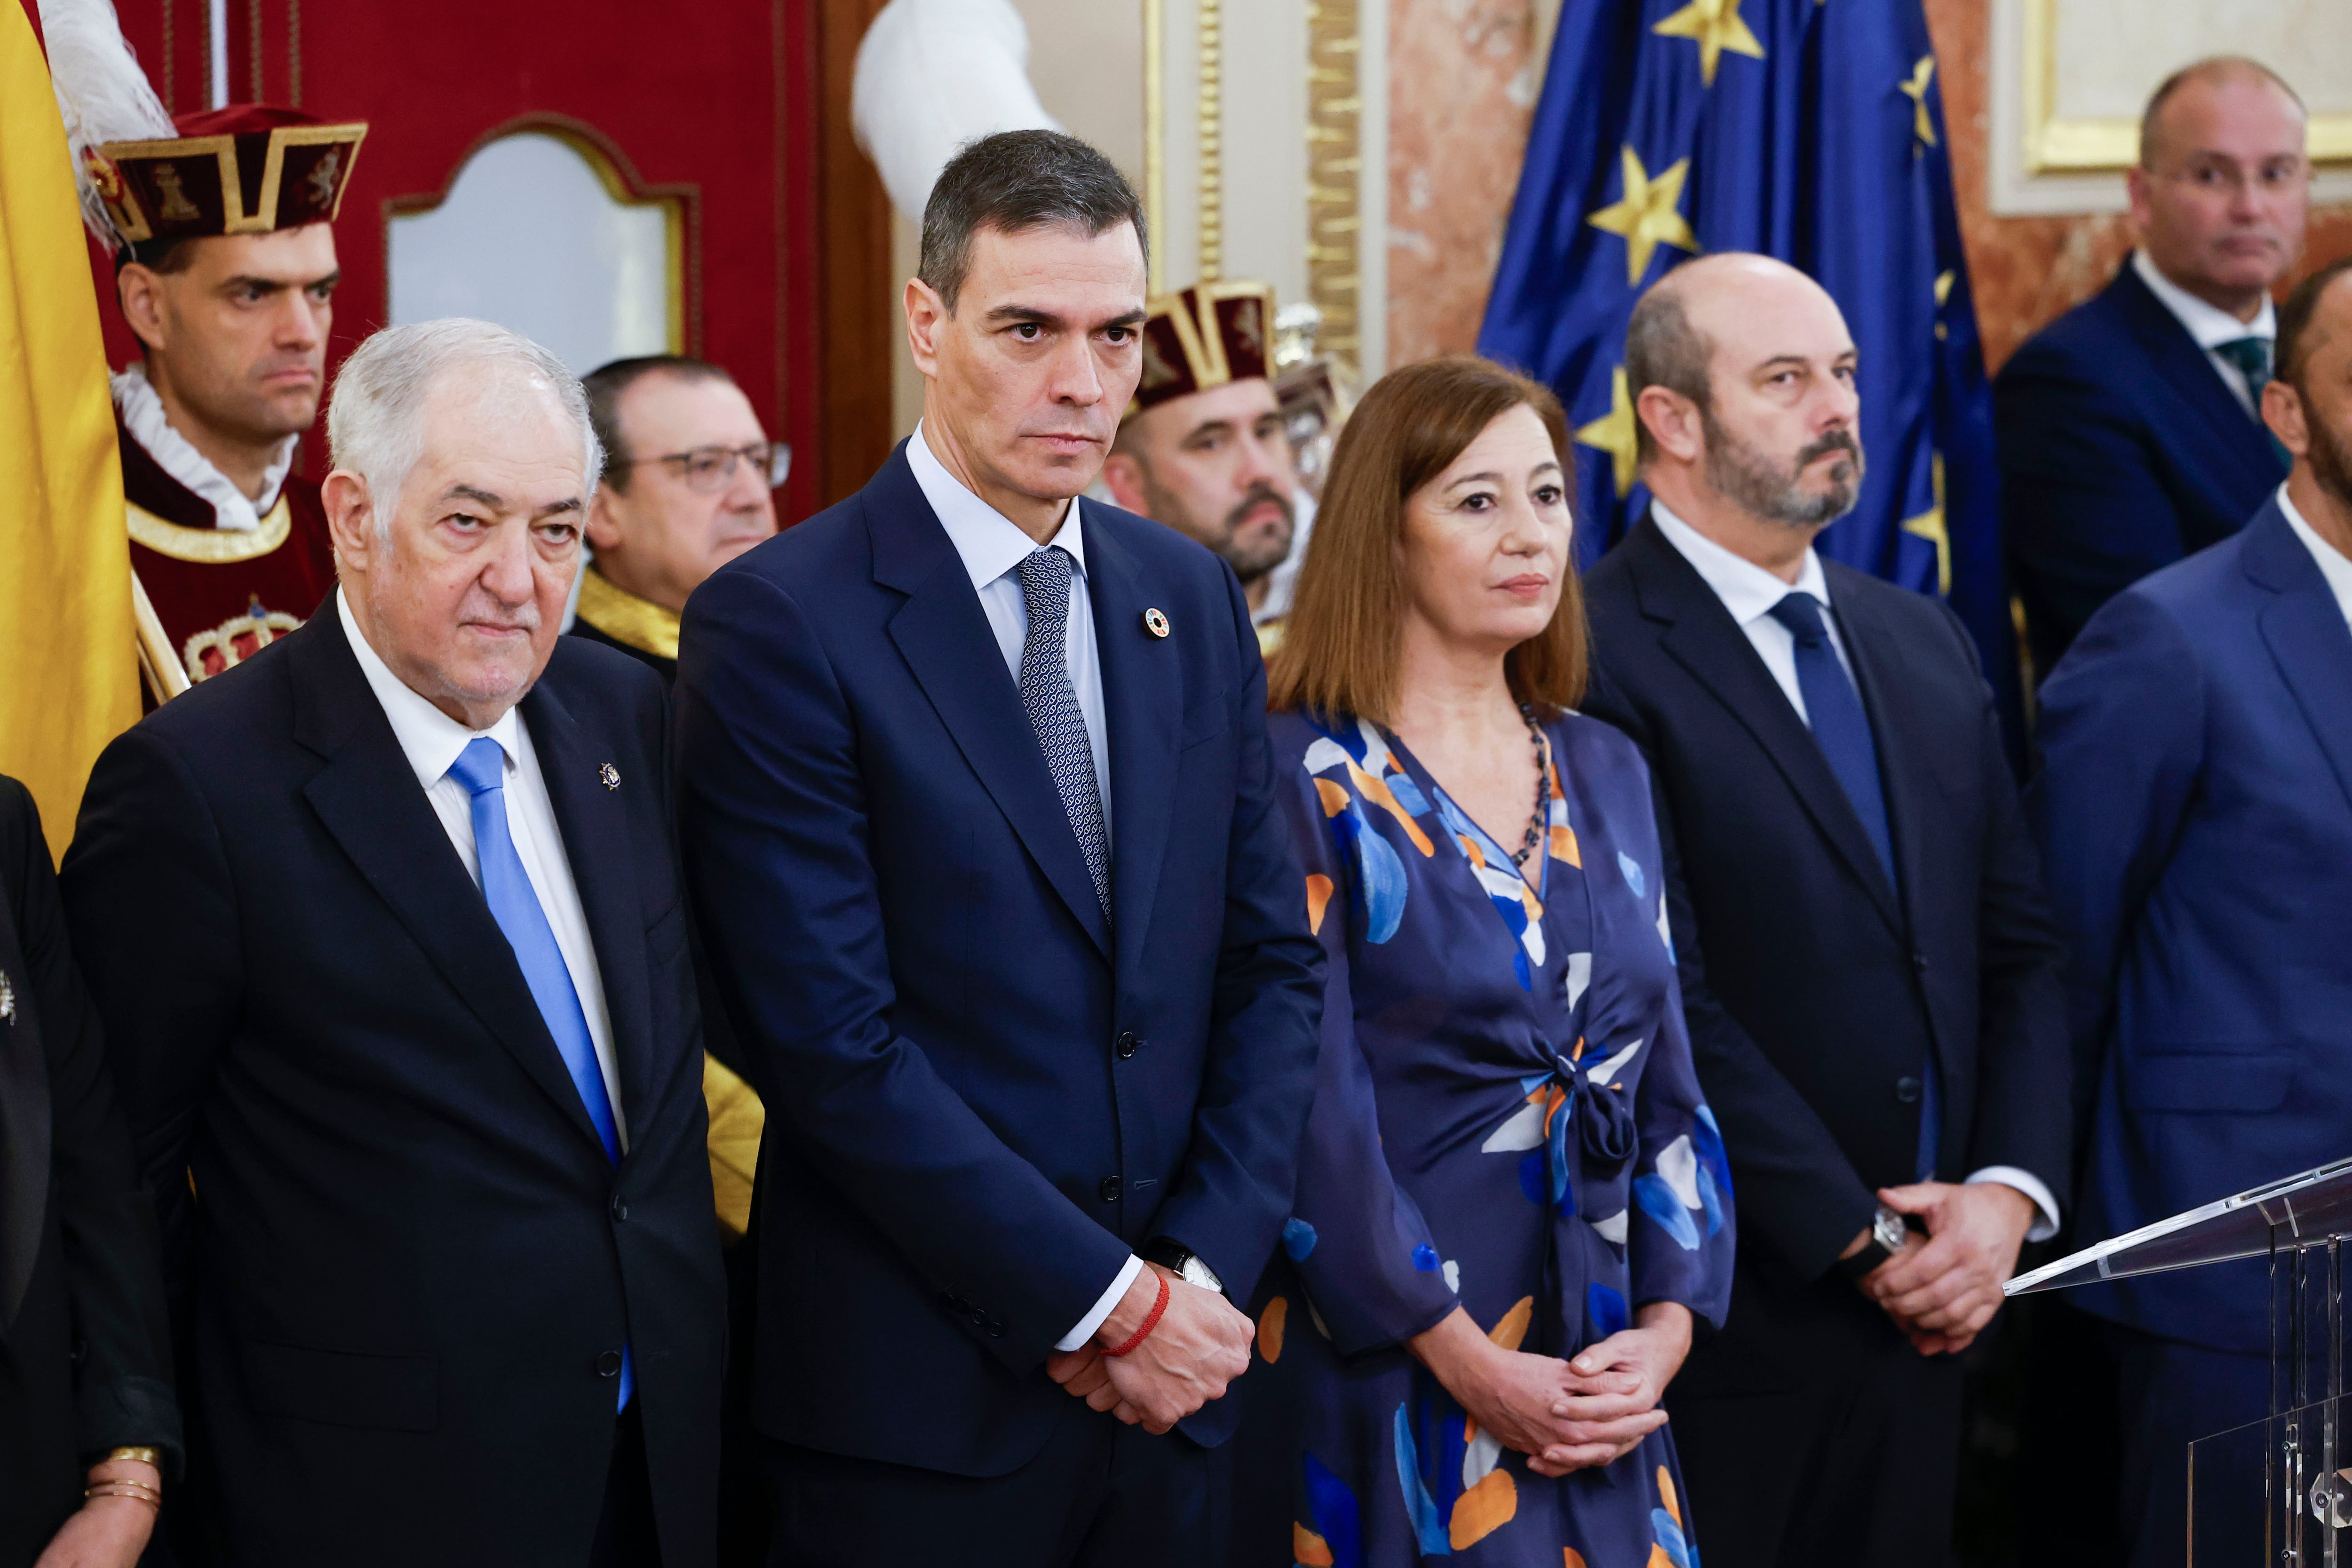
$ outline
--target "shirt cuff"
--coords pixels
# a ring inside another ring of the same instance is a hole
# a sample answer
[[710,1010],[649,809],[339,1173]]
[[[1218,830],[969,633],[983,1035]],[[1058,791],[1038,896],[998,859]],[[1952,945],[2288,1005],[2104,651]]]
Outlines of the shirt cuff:
[[2031,1173],[2016,1167],[1992,1166],[1979,1170],[1966,1178],[1967,1184],[1992,1183],[2009,1185],[2029,1197],[2037,1209],[2037,1217],[2026,1234],[2025,1240],[2035,1242],[2045,1240],[2055,1235],[2060,1225],[2060,1213],[2054,1198],[2043,1182]]
[[1114,1280],[1088,1312],[1054,1347],[1057,1352],[1069,1352],[1080,1349],[1090,1340],[1124,1296],[1144,1267],[1141,1258],[1130,1255]]

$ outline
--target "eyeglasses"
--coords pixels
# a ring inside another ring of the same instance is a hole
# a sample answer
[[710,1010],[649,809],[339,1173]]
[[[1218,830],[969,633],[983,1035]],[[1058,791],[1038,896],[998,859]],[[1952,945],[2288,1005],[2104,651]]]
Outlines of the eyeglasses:
[[764,474],[768,489],[773,489],[784,484],[790,469],[793,448],[785,443],[761,442],[737,448],[712,447],[653,457],[621,460],[608,464],[608,468],[624,468],[655,463],[667,465],[695,491],[710,495],[725,489],[733,480],[739,462],[749,462],[757,473]]

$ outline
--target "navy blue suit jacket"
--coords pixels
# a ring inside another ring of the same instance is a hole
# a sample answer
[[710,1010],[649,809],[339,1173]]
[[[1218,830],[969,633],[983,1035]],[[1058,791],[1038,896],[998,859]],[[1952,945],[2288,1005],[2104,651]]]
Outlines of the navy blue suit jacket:
[[[2044,687],[2040,733],[2043,768],[2028,795],[2054,900],[2073,950],[2070,988],[2079,1100],[2090,1121],[2076,1235],[2088,1243],[2345,1155],[2352,1128],[2352,635],[2319,569],[2273,500],[2237,537],[2142,581],[2100,612]],[[2268,1350],[2264,1266],[2249,1262],[2084,1288],[2071,1293],[2089,1310],[2170,1337],[2242,1352]]]
[[[1216,557],[1156,523],[1087,500],[1081,513],[1105,697],[1111,801],[1113,919],[1107,924],[1044,755],[965,568],[900,449],[860,494],[746,553],[698,589],[685,615],[679,683],[681,835],[692,897],[721,999],[771,1110],[761,1165],[755,1419],[772,1436],[834,1452],[975,1476],[1008,1473],[1039,1450],[1060,1420],[1095,1417],[1043,1373],[1049,1348],[1086,1315],[1135,1247],[1163,1235],[1197,1252],[1245,1302],[1286,1220],[1315,1063],[1322,959],[1306,921],[1304,880],[1272,804],[1263,666],[1239,586]],[[1183,1429],[1212,1443],[1231,1429],[1233,1400],[1212,1404]],[[1150,635],[1146,609],[1163,611],[1171,635]]]
[[2185,327],[2143,283],[2127,260],[2105,290],[2053,322],[2016,352],[1994,381],[1995,420],[2002,477],[2005,543],[2015,588],[2024,605],[2034,666],[2045,678],[2098,606],[2139,577],[2232,534],[2285,475],[2285,466],[2263,426],[2240,404]]
[[1955,1182],[1987,1165],[2014,1165],[2063,1194],[2067,1165],[2061,953],[1975,646],[1948,605],[1831,562],[1824,563],[1841,632],[1875,738],[1900,886],[1890,885],[1863,826],[1810,731],[1715,592],[1646,516],[1585,578],[1597,673],[1585,710],[1626,730],[1650,758],[1668,851],[1668,903],[1694,1058],[1734,1166],[1742,1233],[1727,1327],[1693,1357],[1675,1385],[1686,1397],[1804,1387],[1830,1363],[1889,1341],[1892,1321],[1829,1269],[1873,1215],[1875,1189],[1915,1179],[1923,1074],[1941,1066],[1939,1179]]
[[657,678],[621,654],[567,637],[519,710],[541,767],[593,940],[612,1025],[629,1150],[612,1166],[509,947],[417,781],[330,604],[301,629],[161,709],[107,747],[89,783],[62,879],[75,947],[103,1019],[120,1097],[163,1220],[195,1479],[179,1503],[216,1504],[224,1562],[575,1564],[587,1561],[614,1438],[617,1351],[629,1343],[665,1563],[713,1562],[724,1298],[705,1142],[698,1008],[670,834],[664,694]]

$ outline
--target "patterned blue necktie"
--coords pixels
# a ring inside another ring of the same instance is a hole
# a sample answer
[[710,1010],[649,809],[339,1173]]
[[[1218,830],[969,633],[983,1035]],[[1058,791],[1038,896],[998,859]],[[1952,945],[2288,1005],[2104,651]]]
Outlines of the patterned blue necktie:
[[[1807,593],[1791,592],[1769,612],[1792,634],[1799,687],[1813,737],[1865,830],[1891,887],[1899,886],[1874,734],[1854,684],[1831,642],[1819,602]],[[1940,1131],[1939,1069],[1930,1047],[1930,1059],[1923,1078],[1917,1172],[1919,1180],[1933,1179]]]
[[[498,741],[484,735],[469,742],[446,773],[468,790],[481,891],[496,922],[510,944],[530,989],[610,1161],[617,1163],[621,1156],[614,1115],[583,1009],[552,930],[513,843],[507,815],[503,773],[505,754]],[[624,1345],[617,1407],[626,1408],[634,1388],[633,1367],[628,1347]]]
[[1058,546],[1032,551],[1017,566],[1028,620],[1017,686],[1079,845],[1107,922],[1110,916],[1108,850],[1089,736],[1067,668],[1066,637],[1074,565],[1071,556]]

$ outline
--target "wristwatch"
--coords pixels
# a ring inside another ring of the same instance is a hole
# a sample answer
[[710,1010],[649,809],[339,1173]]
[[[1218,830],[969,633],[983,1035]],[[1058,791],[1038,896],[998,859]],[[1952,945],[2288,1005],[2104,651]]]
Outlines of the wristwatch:
[[1860,1250],[1850,1257],[1840,1258],[1834,1266],[1842,1277],[1856,1283],[1903,1250],[1909,1234],[1906,1216],[1883,1203],[1875,1209],[1868,1236]]
[[1181,1244],[1168,1238],[1155,1238],[1145,1246],[1140,1255],[1146,1261],[1165,1268],[1189,1284],[1220,1294],[1224,1292],[1221,1279],[1202,1258]]

